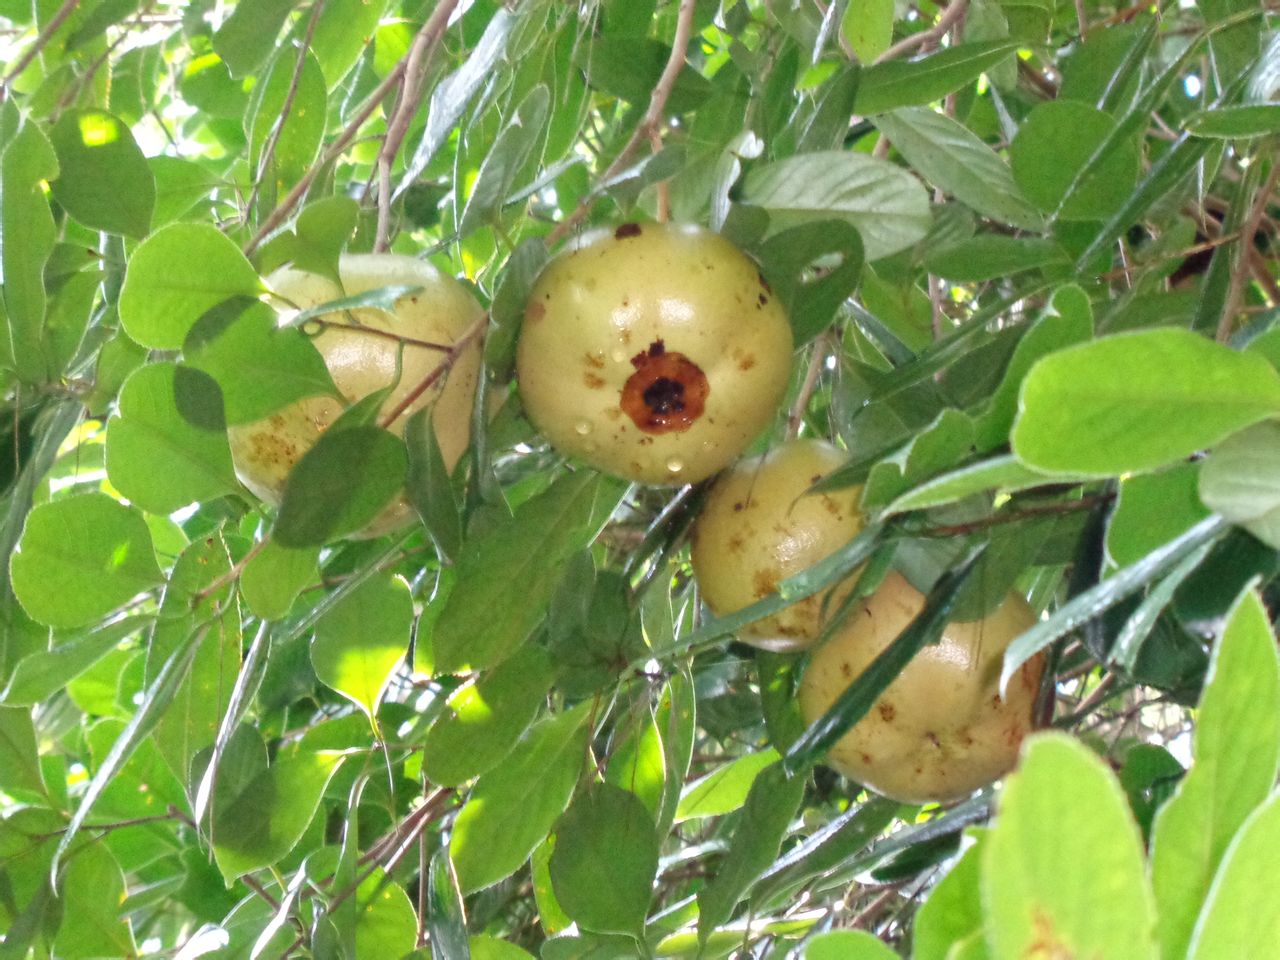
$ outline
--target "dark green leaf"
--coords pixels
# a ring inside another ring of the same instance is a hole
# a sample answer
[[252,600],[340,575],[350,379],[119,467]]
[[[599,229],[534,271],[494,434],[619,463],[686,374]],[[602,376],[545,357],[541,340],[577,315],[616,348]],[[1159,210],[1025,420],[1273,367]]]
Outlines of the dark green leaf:
[[296,5],[296,0],[257,0],[257,2],[237,3],[214,35],[213,46],[235,77],[247,76],[261,66],[276,47],[278,35],[289,13]]
[[343,429],[329,429],[290,471],[273,535],[280,546],[293,549],[322,545],[360,530],[373,520],[404,486],[407,468],[405,447],[400,438],[375,426],[354,426]]
[[858,231],[846,221],[831,220],[804,224],[777,233],[764,243],[760,250],[761,267],[775,294],[783,302],[791,322],[796,347],[806,344],[830,325],[839,307],[857,286],[862,273],[863,257],[862,243]]
[[1007,40],[999,40],[960,44],[912,61],[890,60],[864,69],[854,105],[854,112],[864,116],[877,115],[899,107],[923,105],[936,101],[976,80],[984,72],[991,69],[1013,53],[1018,44]]
[[0,251],[0,275],[11,346],[10,354],[15,371],[22,380],[36,384],[42,383],[59,371],[49,370],[44,337],[46,294],[43,270],[55,244],[55,225],[42,184],[58,176],[57,158],[46,136],[33,121],[23,123],[0,157],[0,231],[5,239]]
[[1106,537],[1106,547],[1109,558],[1116,566],[1127,566],[1138,562],[1152,551],[1185,532],[1210,514],[1197,493],[1197,483],[1201,469],[1201,464],[1187,462],[1154,474],[1126,476],[1120,481],[1117,502],[1109,519]]
[[541,620],[559,579],[561,564],[574,553],[592,542],[614,511],[625,492],[624,485],[585,471],[561,477],[550,489],[523,504],[510,521],[469,542],[458,561],[458,583],[434,632],[435,665],[442,672],[456,672],[468,666],[476,670],[496,665],[517,650]]
[[1207,109],[1195,112],[1184,120],[1184,126],[1193,136],[1225,139],[1242,139],[1268,135],[1280,132],[1280,105],[1268,104],[1248,104]]
[[557,899],[565,911],[584,929],[600,932],[642,934],[658,866],[659,844],[649,812],[633,793],[607,784],[597,784],[577,798],[557,824],[555,847],[550,860],[550,872]]
[[[29,706],[48,699],[118,646],[122,640],[142,630],[153,619],[148,615],[134,615],[66,637],[59,637],[51,649],[31,653],[16,663],[0,696],[0,705]],[[17,629],[6,624],[4,629]]]
[[482,162],[458,223],[458,236],[464,237],[496,215],[508,201],[515,185],[515,179],[526,165],[535,147],[544,133],[551,96],[546,85],[538,85],[524,99]]
[[803,796],[805,785],[805,776],[787,776],[780,762],[763,770],[753,784],[727,854],[707,885],[698,894],[699,915],[698,924],[698,941],[705,944],[713,932],[731,918],[738,902],[746,896],[757,879],[774,860]]
[[1068,257],[1059,244],[1050,240],[1032,237],[1012,237],[988,234],[983,234],[972,238],[942,245],[929,250],[924,259],[926,270],[939,276],[958,282],[978,282],[1006,277],[1024,271],[1052,266],[1069,264]]
[[432,857],[428,874],[427,925],[431,943],[442,956],[456,957],[460,960],[471,960],[463,899],[447,846],[441,846]]
[[441,452],[431,418],[431,408],[425,408],[410,416],[405,425],[404,436],[408,457],[407,493],[437,548],[440,557],[447,561],[456,560],[462,544],[462,524],[461,507]]
[[30,708],[5,706],[0,708],[0,787],[8,791],[19,791],[43,795],[47,793],[39,762],[35,731]]

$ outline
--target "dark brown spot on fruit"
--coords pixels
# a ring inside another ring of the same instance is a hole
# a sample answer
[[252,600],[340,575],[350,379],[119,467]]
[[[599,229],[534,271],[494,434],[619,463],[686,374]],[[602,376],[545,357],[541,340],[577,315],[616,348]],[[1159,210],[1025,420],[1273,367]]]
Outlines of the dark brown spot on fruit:
[[741,512],[745,507],[745,503],[740,501],[733,503],[733,510],[736,512]]
[[741,358],[738,364],[739,369],[745,372],[753,368],[756,362],[755,358],[751,354]]
[[878,705],[877,709],[882,720],[887,723],[892,722],[896,716],[896,708],[889,702],[882,701]]
[[616,228],[614,235],[616,240],[621,240],[641,235],[642,231],[640,224],[636,223],[625,223]]
[[667,352],[662,340],[654,340],[647,350],[634,356],[631,361],[636,370],[623,387],[619,405],[642,432],[653,434],[687,430],[703,413],[710,386],[701,368],[679,352]]
[[841,672],[844,677],[851,680],[853,676],[853,671],[851,665],[847,662],[841,662]]
[[762,273],[758,272],[757,276],[760,284],[766,294],[772,294],[772,290],[768,282]]
[[755,596],[759,598],[763,598],[775,592],[778,582],[778,576],[776,572],[767,569],[755,571],[754,579],[754,586]]
[[758,302],[758,308],[762,308],[767,305],[769,301],[767,296],[763,293],[760,293],[758,296],[757,304]]

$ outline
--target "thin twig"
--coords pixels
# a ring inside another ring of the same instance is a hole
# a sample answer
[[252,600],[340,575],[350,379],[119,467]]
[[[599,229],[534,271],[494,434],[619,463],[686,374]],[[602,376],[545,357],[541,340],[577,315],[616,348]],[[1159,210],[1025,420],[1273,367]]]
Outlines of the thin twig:
[[829,332],[825,332],[814,341],[809,365],[804,379],[789,412],[785,433],[786,439],[794,439],[798,434],[804,418],[804,414],[816,385],[827,357],[829,344]]
[[410,337],[391,331],[357,324],[329,321],[314,316],[303,324],[304,328],[315,327],[344,331],[350,333],[365,334],[391,340],[397,343],[442,352],[447,352],[453,349],[453,345]]
[[[675,37],[670,55],[659,79],[652,92],[648,108],[629,139],[599,179],[601,183],[607,183],[625,168],[638,148],[660,129],[665,115],[666,106],[680,72],[684,67],[693,30],[696,0],[680,0]],[[593,192],[582,200],[574,211],[556,226],[547,238],[548,246],[553,245],[569,233],[586,215],[597,194]]]
[[429,373],[384,416],[381,425],[385,429],[392,424],[429,389],[450,371],[466,348],[485,331],[489,318],[487,314],[480,318],[448,349],[438,365]]
[[911,35],[892,45],[873,61],[879,63],[894,59],[915,51],[919,48],[936,44],[967,11],[969,0],[952,0],[932,27]]
[[34,60],[48,44],[56,32],[79,5],[79,0],[66,0],[53,17],[39,33],[32,45],[4,75],[0,82],[0,103],[4,100],[12,83]]
[[193,595],[191,605],[193,609],[210,596],[222,588],[238,579],[250,561],[260,553],[266,546],[269,539],[265,538],[253,544],[253,545],[240,560],[228,571],[214,580],[208,585]]
[[143,25],[143,16],[150,8],[154,0],[148,0],[148,3],[139,10],[129,28],[121,30],[112,42],[90,65],[76,83],[59,101],[53,120],[64,110],[75,103],[101,67],[110,59],[122,42],[128,38],[130,30]]
[[279,115],[273,123],[263,147],[248,203],[246,209],[252,210],[256,203],[261,186],[273,159],[285,124],[291,113],[298,91],[303,70],[320,14],[324,6],[324,0],[314,0],[304,37],[300,46],[291,78]]
[[1231,274],[1226,298],[1215,338],[1222,344],[1230,338],[1241,302],[1246,274],[1250,272],[1252,262],[1248,252],[1252,245],[1272,193],[1280,177],[1280,162],[1274,162],[1267,178],[1260,190],[1242,226],[1240,241],[1243,245],[1240,257]]
[[326,166],[343,153],[352,142],[363,125],[380,105],[383,99],[399,80],[405,68],[405,61],[401,60],[369,95],[345,128],[266,219],[258,231],[245,246],[245,254],[250,255],[290,216],[293,210],[306,195],[315,179]]
[[1075,513],[1115,499],[1112,493],[1084,496],[1077,500],[1026,508],[977,520],[959,524],[929,527],[919,532],[920,536],[935,538],[945,538],[959,536],[996,526],[1039,517]]
[[391,194],[390,170],[423,97],[425,68],[459,0],[440,0],[415,37],[407,54],[400,96],[389,121],[386,135],[377,162],[379,174],[378,214],[374,252],[386,252],[388,245]]

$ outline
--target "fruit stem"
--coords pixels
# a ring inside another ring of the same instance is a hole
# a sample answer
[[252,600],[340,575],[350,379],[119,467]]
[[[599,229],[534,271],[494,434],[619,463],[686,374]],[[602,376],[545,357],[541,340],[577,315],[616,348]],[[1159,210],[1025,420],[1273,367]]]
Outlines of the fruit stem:
[[395,422],[410,406],[438,381],[447,374],[464,350],[486,330],[490,315],[486,314],[481,317],[451,346],[447,348],[441,362],[430,372],[384,416],[381,425],[385,429]]

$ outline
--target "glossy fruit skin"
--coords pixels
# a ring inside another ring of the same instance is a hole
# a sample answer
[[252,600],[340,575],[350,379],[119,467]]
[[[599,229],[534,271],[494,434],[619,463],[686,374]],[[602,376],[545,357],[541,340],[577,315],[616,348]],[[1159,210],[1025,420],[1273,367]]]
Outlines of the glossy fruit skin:
[[774,418],[790,377],[793,343],[788,317],[754,262],[721,236],[693,224],[632,224],[585,234],[574,246],[555,258],[538,278],[527,303],[517,357],[520,391],[529,418],[561,453],[581,458],[603,471],[647,484],[684,484],[702,480],[732,463]]
[[[1003,654],[1010,642],[1036,622],[1035,614],[1022,598],[1012,595],[984,620],[949,624],[939,642],[920,651],[870,710],[830,751],[825,762],[838,772],[890,798],[913,803],[959,799],[1002,776],[1014,767],[1022,740],[1033,726],[1033,711],[1044,663],[1042,655],[1026,663],[1011,680],[1006,699],[998,697],[998,682]],[[800,684],[799,703],[807,724],[817,719],[923,608],[924,597],[899,574],[892,571],[874,594],[857,604],[847,624],[814,653]]]
[[[313,338],[339,391],[352,403],[395,382],[398,341],[368,331],[387,331],[420,341],[450,345],[484,317],[484,309],[461,282],[416,258],[390,254],[347,254],[340,259],[341,290],[330,278],[288,267],[276,271],[265,280],[281,303],[293,303],[300,311],[336,299],[391,285],[418,286],[422,290],[399,297],[391,311],[365,307],[351,311],[358,327],[343,313],[326,314],[320,319],[350,328],[326,327]],[[289,471],[344,409],[333,397],[312,397],[298,401],[257,422],[228,428],[234,465],[240,481],[263,501],[278,506]],[[388,428],[401,435],[411,413],[434,403],[432,421],[445,464],[451,469],[467,448],[481,350],[479,339],[464,349],[447,376],[425,391]],[[379,410],[388,414],[440,364],[442,351],[411,344],[404,346],[401,377]],[[388,506],[359,536],[378,536],[409,524],[416,514],[403,496]],[[292,306],[280,309],[280,324],[287,323],[297,312]]]
[[[848,543],[864,526],[858,504],[862,488],[857,486],[821,493],[808,493],[809,487],[845,463],[847,455],[827,441],[805,438],[784,443],[760,456],[740,460],[718,477],[692,530],[692,563],[703,600],[717,616],[732,613],[774,592],[781,580],[801,572]],[[824,603],[828,613],[834,612],[851,584],[851,579],[743,628],[737,636],[744,642],[765,649],[784,652],[805,649],[814,643],[822,631]]]

